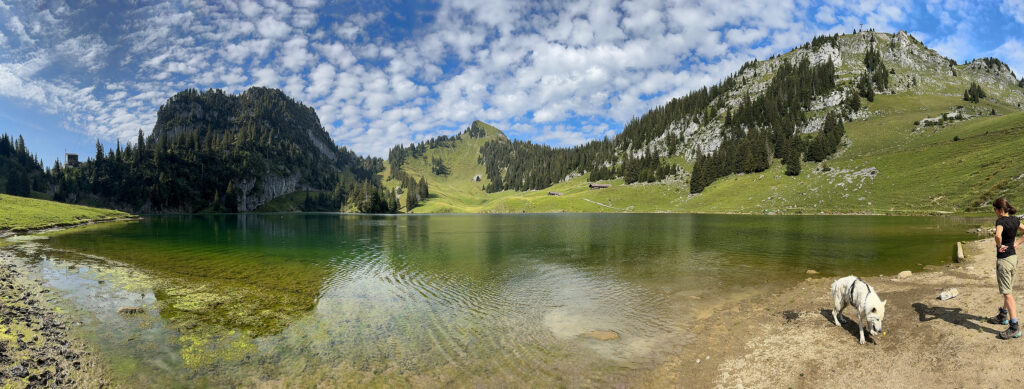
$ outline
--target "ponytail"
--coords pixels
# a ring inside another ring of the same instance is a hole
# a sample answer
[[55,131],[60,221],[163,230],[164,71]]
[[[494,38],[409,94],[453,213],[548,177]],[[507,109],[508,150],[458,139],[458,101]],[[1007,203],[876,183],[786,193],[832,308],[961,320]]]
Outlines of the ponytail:
[[995,209],[1002,210],[1006,212],[1010,215],[1014,215],[1018,212],[1005,198],[998,198],[993,202],[993,206]]

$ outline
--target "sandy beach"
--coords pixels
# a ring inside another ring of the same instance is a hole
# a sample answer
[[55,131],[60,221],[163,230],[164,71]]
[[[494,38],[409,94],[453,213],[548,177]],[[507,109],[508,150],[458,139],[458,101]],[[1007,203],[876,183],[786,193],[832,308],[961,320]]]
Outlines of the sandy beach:
[[[814,388],[835,386],[884,388],[889,387],[1020,387],[1024,378],[1024,367],[1017,363],[1024,339],[1000,340],[996,334],[1007,326],[987,324],[986,319],[995,313],[1002,300],[996,289],[995,270],[995,252],[991,238],[965,243],[965,262],[937,266],[903,279],[893,276],[859,275],[876,289],[883,300],[888,300],[882,336],[870,337],[866,345],[858,345],[858,328],[852,319],[840,328],[831,322],[832,301],[828,291],[833,278],[809,278],[794,287],[752,299],[730,309],[724,309],[697,325],[699,341],[664,366],[647,381],[652,386],[719,388]],[[942,289],[956,287],[960,295],[941,302],[938,297]],[[855,312],[848,307],[843,314],[854,320]],[[1022,290],[1018,279],[1016,292]]]

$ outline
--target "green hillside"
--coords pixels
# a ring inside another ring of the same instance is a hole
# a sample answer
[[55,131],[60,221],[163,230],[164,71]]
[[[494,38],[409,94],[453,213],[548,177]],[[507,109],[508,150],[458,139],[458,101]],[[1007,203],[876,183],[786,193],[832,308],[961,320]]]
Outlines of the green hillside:
[[[1024,188],[1024,163],[1016,160],[1014,151],[1024,146],[1024,114],[1021,110],[1024,94],[1014,74],[997,59],[982,59],[959,65],[937,54],[906,34],[859,33],[826,38],[816,46],[807,44],[784,55],[746,65],[737,75],[741,80],[720,84],[731,89],[712,91],[707,112],[718,113],[712,118],[671,117],[671,111],[653,111],[647,115],[662,115],[638,124],[659,123],[625,139],[613,139],[619,154],[609,164],[615,170],[628,156],[658,155],[661,162],[680,166],[679,173],[657,182],[624,184],[621,170],[614,171],[611,189],[588,189],[589,171],[579,171],[543,190],[486,192],[483,188],[488,182],[480,152],[481,145],[492,140],[508,141],[504,134],[488,125],[485,138],[471,138],[462,133],[452,147],[431,148],[419,157],[406,160],[401,168],[414,177],[426,177],[432,195],[413,212],[729,212],[752,213],[889,213],[902,214],[980,212],[994,197],[1007,196],[1012,202]],[[836,91],[814,98],[797,125],[797,139],[811,140],[826,113],[834,112],[844,116],[845,133],[836,152],[821,163],[803,161],[798,176],[788,176],[778,154],[767,170],[744,174],[733,174],[717,179],[699,193],[690,194],[690,176],[696,154],[710,152],[726,131],[727,116],[742,97],[762,90],[782,61],[794,61],[808,57],[835,62]],[[848,110],[844,101],[857,92],[857,81],[865,71],[865,51],[876,46],[887,76],[888,87],[876,87],[872,99],[859,98],[860,110]],[[430,169],[432,158],[440,158],[453,169],[450,176],[435,176]],[[964,92],[975,83],[987,94],[976,103],[964,100]],[[388,187],[400,186],[397,181],[389,180]],[[550,196],[547,192],[562,192],[562,196]]]
[[[425,177],[429,185],[430,197],[423,206],[416,208],[414,212],[480,212],[484,210],[476,208],[487,204],[487,195],[483,188],[488,182],[483,165],[478,162],[481,147],[488,141],[495,140],[507,141],[508,139],[501,131],[485,123],[477,121],[470,125],[483,129],[486,134],[482,137],[473,138],[466,133],[459,134],[454,147],[440,147],[430,149],[421,157],[408,160],[402,168],[416,178]],[[450,170],[450,175],[436,175],[431,172],[431,160],[439,157]],[[385,185],[392,189],[401,185],[392,177],[389,164],[385,164],[386,168],[382,175],[386,178]],[[405,196],[399,196],[402,201],[402,207],[405,208]],[[480,181],[473,180],[479,175]]]
[[0,194],[0,231],[9,230],[24,230],[81,224],[92,221],[110,220],[131,216],[128,214],[118,211],[66,204],[50,201]]

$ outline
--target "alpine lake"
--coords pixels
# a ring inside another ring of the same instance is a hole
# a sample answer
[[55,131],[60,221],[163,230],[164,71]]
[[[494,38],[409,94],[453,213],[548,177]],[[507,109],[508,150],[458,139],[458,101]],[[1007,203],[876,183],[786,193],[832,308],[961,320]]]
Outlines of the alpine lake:
[[[58,232],[14,246],[30,269],[63,298],[57,303],[80,323],[74,331],[94,350],[113,382],[133,387],[336,386],[627,386],[698,336],[687,329],[705,312],[727,306],[749,296],[795,285],[812,268],[825,277],[889,274],[951,262],[953,242],[971,238],[967,231],[978,219],[951,217],[829,216],[765,216],[661,214],[376,215],[329,214],[262,214],[146,217],[139,221],[104,224]],[[144,314],[118,314],[119,307],[142,306]]]

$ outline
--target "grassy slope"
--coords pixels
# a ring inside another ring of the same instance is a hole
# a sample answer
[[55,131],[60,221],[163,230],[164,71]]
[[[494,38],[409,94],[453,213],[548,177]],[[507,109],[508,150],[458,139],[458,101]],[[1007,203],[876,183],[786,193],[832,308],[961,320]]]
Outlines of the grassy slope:
[[[1017,149],[1024,148],[1024,113],[1017,107],[1000,103],[1007,95],[1024,93],[1020,88],[1002,86],[986,89],[991,98],[975,105],[962,101],[962,93],[970,84],[973,70],[964,65],[956,66],[961,77],[948,77],[937,71],[925,69],[909,69],[897,64],[889,64],[897,76],[911,73],[937,80],[895,95],[877,95],[873,103],[864,102],[871,116],[846,124],[848,143],[826,164],[831,170],[823,173],[819,164],[805,162],[800,177],[788,177],[783,174],[784,168],[777,159],[768,171],[759,174],[735,175],[718,180],[699,195],[690,195],[686,179],[653,184],[623,185],[621,180],[611,180],[612,189],[588,190],[586,177],[578,177],[540,191],[485,193],[480,189],[481,183],[471,182],[473,174],[483,174],[483,167],[476,164],[477,151],[486,138],[465,142],[456,149],[431,150],[426,157],[408,162],[402,167],[416,176],[426,176],[433,196],[414,212],[673,212],[816,213],[820,212],[917,214],[973,211],[977,205],[1004,195],[1013,202],[1024,188],[1024,160],[1013,158]],[[956,106],[964,106],[968,114],[986,113],[979,117],[938,127],[916,128],[915,121],[951,112]],[[843,52],[842,83],[847,84],[863,71],[862,55]],[[455,171],[449,178],[431,175],[428,163],[431,156],[441,156]],[[872,178],[862,174],[875,168],[879,174]],[[566,196],[547,196],[548,191],[564,192]],[[488,129],[489,139],[501,132]],[[882,37],[878,45],[888,45],[888,38]],[[681,166],[688,172],[691,164],[683,162]],[[994,108],[999,116],[986,116]]]
[[[866,109],[879,112],[876,116],[846,124],[849,142],[836,157],[825,163],[833,170],[822,173],[818,164],[805,163],[800,177],[786,177],[778,160],[770,170],[760,174],[736,175],[719,180],[699,195],[689,195],[687,182],[676,181],[654,184],[623,185],[622,180],[612,180],[610,189],[588,190],[586,177],[578,177],[540,191],[484,193],[471,178],[483,169],[475,162],[478,146],[430,151],[425,158],[409,162],[403,167],[417,176],[426,174],[433,196],[415,212],[670,212],[816,213],[821,212],[856,213],[928,213],[969,211],[971,206],[998,196],[1013,197],[1024,188],[1024,159],[1014,159],[1015,150],[1024,147],[1024,113],[1018,112],[994,116],[984,116],[941,127],[927,127],[915,131],[914,121],[939,115],[964,102],[952,95],[911,95],[879,96]],[[447,178],[431,175],[426,160],[438,154],[453,168],[453,174]],[[978,109],[986,111],[993,107],[1004,113],[1011,109],[984,102]],[[853,173],[877,168],[878,174],[873,178]],[[564,192],[565,196],[547,196],[548,191]],[[470,143],[482,145],[483,138]]]
[[115,219],[129,216],[131,215],[118,211],[65,204],[57,202],[6,195],[0,194],[0,230],[25,229],[35,229],[58,226],[74,225],[94,221]]

